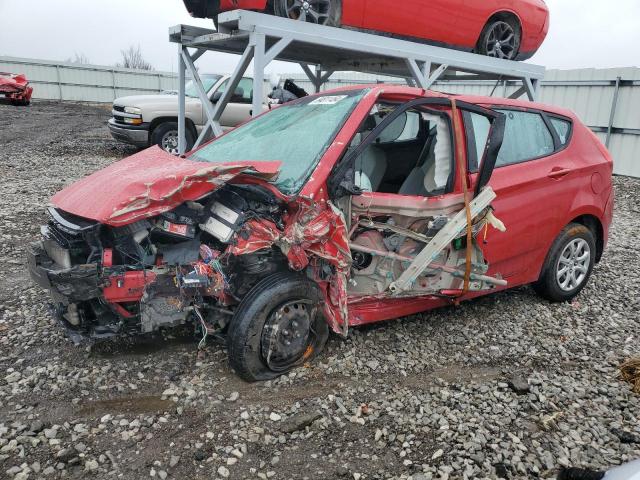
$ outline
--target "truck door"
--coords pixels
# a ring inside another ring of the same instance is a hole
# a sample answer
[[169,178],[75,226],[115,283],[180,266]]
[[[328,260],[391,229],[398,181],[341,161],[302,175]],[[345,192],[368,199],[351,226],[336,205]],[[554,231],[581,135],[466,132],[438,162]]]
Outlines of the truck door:
[[[222,114],[220,122],[223,129],[233,128],[251,117],[253,90],[253,81],[249,78],[242,78],[239,83],[234,93]],[[229,81],[228,79],[220,85],[220,86],[212,96],[212,101],[215,103],[225,90]]]

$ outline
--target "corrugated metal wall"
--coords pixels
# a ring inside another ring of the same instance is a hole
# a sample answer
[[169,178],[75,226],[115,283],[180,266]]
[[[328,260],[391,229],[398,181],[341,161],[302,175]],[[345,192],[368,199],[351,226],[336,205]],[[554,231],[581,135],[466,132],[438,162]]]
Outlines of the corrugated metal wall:
[[146,71],[119,68],[95,65],[83,65],[68,63],[0,56],[0,71],[25,74],[34,88],[33,98],[69,101],[79,101],[111,103],[115,98],[128,95],[156,93],[165,90],[177,89],[177,79],[175,74],[168,72]]
[[[609,136],[609,148],[615,160],[615,172],[619,174],[640,177],[640,160],[637,153],[640,149],[640,68],[608,69],[548,70],[541,87],[540,96],[541,102],[572,109],[605,142]],[[71,101],[112,102],[114,98],[128,95],[157,93],[163,90],[177,90],[177,79],[175,74],[168,72],[151,72],[92,65],[80,65],[68,63],[0,56],[0,71],[25,73],[34,87],[34,98]],[[517,90],[517,85],[492,82],[439,82],[433,87],[437,90],[454,93],[505,96]],[[385,82],[402,83],[397,78],[377,76],[353,72],[338,72],[322,88],[327,89],[348,85]],[[282,79],[291,78],[310,93],[314,87],[303,73],[280,74]],[[270,89],[266,81],[265,90]],[[612,110],[614,114],[610,124]]]

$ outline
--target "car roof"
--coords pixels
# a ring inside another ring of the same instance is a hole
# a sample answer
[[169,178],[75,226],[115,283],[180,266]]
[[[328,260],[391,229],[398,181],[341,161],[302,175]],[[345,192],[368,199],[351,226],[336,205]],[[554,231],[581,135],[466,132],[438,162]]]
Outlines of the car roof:
[[407,100],[418,97],[432,98],[454,98],[458,100],[487,107],[495,107],[500,106],[517,108],[541,110],[553,114],[576,119],[575,114],[569,110],[555,106],[527,100],[475,95],[467,95],[439,92],[431,90],[424,90],[420,88],[394,84],[362,84],[342,87],[324,91],[319,94],[323,95],[336,92],[366,89],[370,89],[370,94],[378,96],[383,94],[387,97],[396,98],[399,100]]

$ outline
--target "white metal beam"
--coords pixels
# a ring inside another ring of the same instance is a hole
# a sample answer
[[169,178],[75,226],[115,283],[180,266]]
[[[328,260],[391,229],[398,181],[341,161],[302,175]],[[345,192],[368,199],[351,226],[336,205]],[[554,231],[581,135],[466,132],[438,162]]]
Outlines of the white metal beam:
[[254,117],[262,113],[262,109],[264,93],[264,70],[268,63],[265,57],[265,35],[261,33],[252,32],[250,36],[250,44],[253,44],[254,51],[253,66],[253,77],[252,106],[251,115]]
[[178,107],[178,151],[179,155],[183,155],[186,151],[186,139],[185,116],[185,71],[186,67],[182,55],[182,46],[178,44],[178,74],[179,84]]
[[222,130],[219,123],[215,119],[213,106],[204,87],[197,70],[188,52],[186,47],[183,47],[181,54],[185,64],[191,75],[193,81],[196,87],[196,92],[201,102],[203,111],[205,114],[208,120],[195,146],[199,145],[204,132],[210,127],[215,136],[222,135]]

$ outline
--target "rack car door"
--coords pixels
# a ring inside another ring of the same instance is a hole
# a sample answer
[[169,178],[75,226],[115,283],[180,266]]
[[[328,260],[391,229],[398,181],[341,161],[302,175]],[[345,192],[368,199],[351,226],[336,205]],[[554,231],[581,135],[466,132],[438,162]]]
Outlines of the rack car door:
[[403,38],[412,37],[429,40],[439,43],[450,45],[458,44],[461,34],[456,30],[460,11],[463,7],[463,0],[408,0],[394,4],[384,0],[366,0],[363,28],[367,29],[391,33]]

